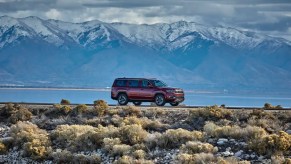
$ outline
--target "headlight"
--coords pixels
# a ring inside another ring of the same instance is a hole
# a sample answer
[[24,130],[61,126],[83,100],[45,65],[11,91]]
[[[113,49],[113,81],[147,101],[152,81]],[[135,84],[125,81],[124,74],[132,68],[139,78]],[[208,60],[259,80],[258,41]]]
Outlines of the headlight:
[[166,92],[170,93],[174,93],[176,91],[174,90],[166,90]]

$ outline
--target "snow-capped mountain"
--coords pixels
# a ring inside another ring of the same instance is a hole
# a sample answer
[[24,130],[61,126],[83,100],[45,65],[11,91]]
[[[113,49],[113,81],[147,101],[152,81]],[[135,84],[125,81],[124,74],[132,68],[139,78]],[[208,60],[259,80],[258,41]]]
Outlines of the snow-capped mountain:
[[291,46],[290,41],[228,27],[213,27],[191,22],[180,21],[175,23],[145,24],[140,25],[121,23],[107,23],[96,20],[82,23],[73,23],[54,20],[44,20],[37,17],[16,18],[1,16],[0,21],[0,84],[48,85],[69,86],[110,86],[113,79],[117,77],[145,77],[154,77],[163,79],[171,84],[176,84],[193,88],[203,86],[221,87],[282,88],[291,88]]

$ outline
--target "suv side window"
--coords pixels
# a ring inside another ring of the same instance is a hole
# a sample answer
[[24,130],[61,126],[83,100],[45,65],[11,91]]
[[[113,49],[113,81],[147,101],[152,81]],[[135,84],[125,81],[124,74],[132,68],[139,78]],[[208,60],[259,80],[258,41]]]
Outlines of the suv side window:
[[145,88],[148,88],[150,84],[148,80],[142,80],[141,82],[141,86]]
[[139,81],[137,80],[129,80],[128,82],[128,86],[131,87],[138,87],[139,85]]
[[115,86],[116,85],[118,87],[125,87],[126,85],[126,80],[116,80]]

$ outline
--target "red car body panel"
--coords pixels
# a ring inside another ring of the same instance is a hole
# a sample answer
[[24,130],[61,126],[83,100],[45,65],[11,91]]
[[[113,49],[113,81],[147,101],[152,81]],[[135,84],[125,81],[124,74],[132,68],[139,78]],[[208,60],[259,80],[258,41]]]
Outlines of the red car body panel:
[[[180,103],[184,101],[184,93],[182,89],[176,88],[167,87],[163,86],[163,87],[156,86],[150,81],[156,80],[154,81],[159,81],[155,79],[137,78],[116,78],[114,82],[111,89],[111,98],[115,100],[117,100],[118,95],[121,93],[125,93],[128,97],[129,101],[134,102],[132,101],[149,102],[154,102],[155,96],[158,94],[162,94],[165,98],[166,102],[170,103],[174,103],[175,102]],[[142,83],[146,83],[147,81],[147,85],[144,84]]]

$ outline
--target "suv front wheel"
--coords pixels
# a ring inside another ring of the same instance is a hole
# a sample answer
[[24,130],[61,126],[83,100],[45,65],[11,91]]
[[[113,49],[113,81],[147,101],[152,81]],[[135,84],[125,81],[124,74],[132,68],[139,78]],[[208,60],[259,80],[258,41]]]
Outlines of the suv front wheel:
[[165,101],[165,97],[161,94],[159,94],[155,96],[155,102],[157,106],[164,106],[166,102]]
[[121,105],[127,105],[128,101],[128,98],[126,94],[122,93],[120,94],[119,94],[117,99],[120,106]]

